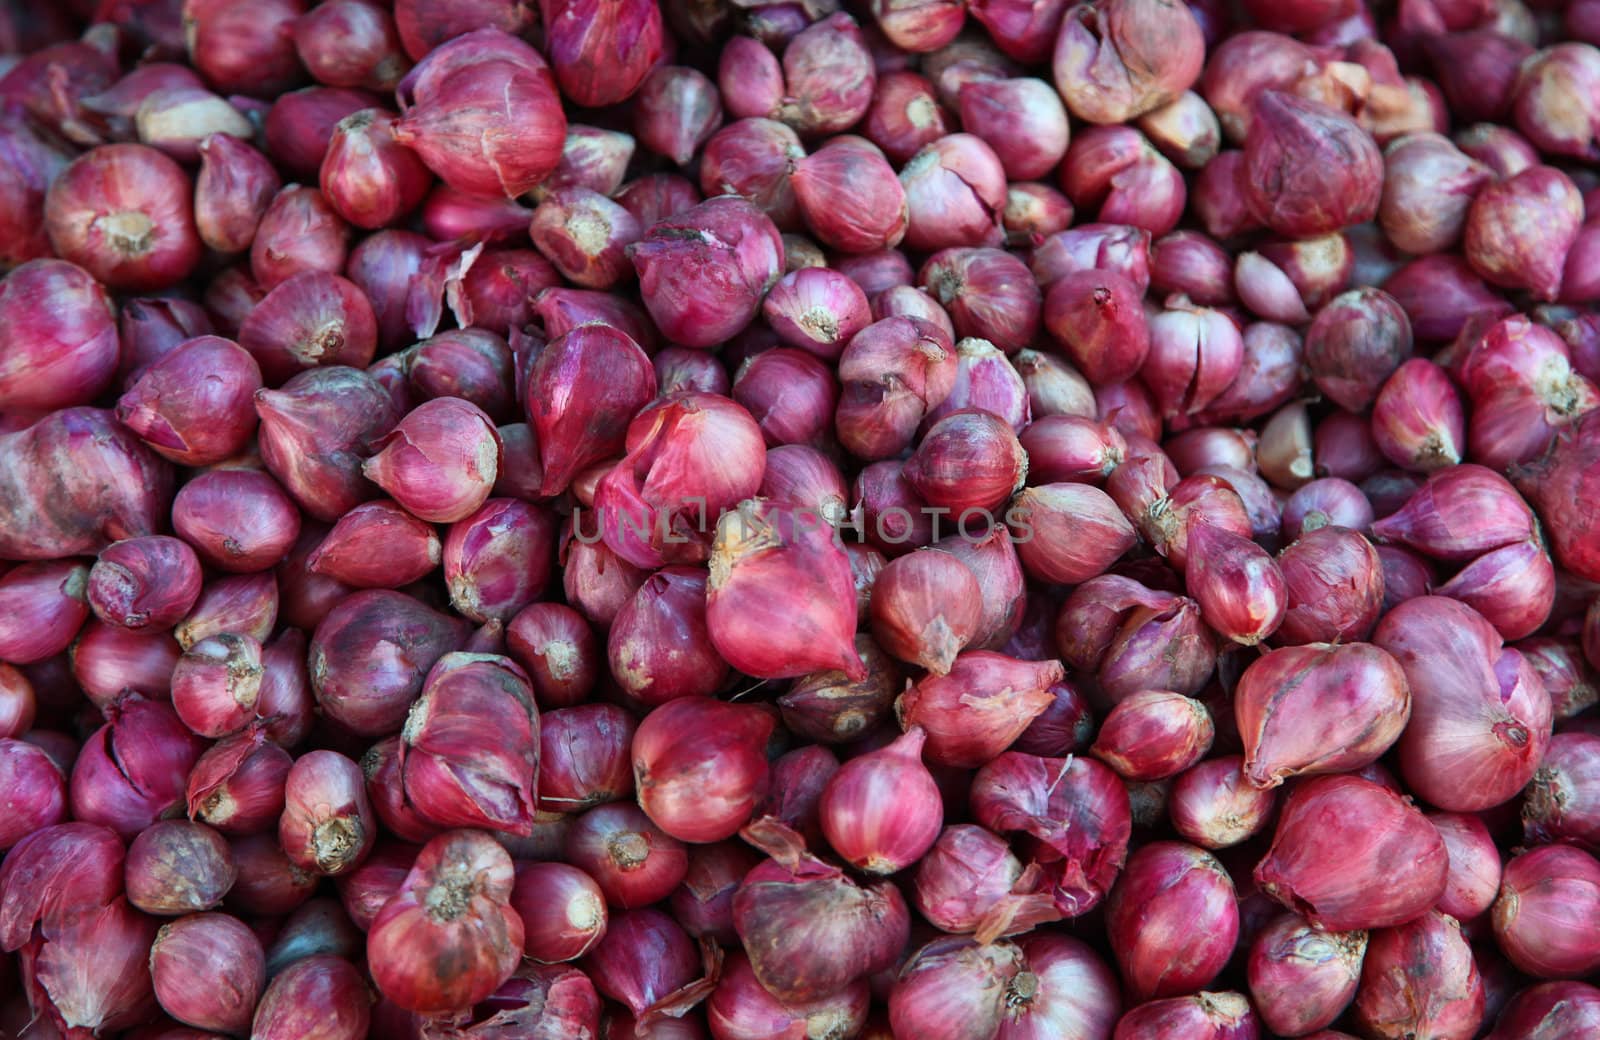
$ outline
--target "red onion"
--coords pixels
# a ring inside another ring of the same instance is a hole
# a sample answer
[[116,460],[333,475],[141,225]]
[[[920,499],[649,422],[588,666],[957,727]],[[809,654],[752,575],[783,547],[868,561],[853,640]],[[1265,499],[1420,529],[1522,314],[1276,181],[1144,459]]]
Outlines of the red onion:
[[316,1037],[320,1040],[358,1040],[366,1035],[370,1019],[370,994],[362,974],[347,961],[330,954],[319,954],[294,963],[273,979],[262,996],[253,1020],[252,1035],[265,1040],[288,1040],[292,1037]]
[[356,593],[340,602],[317,629],[312,638],[309,661],[313,688],[324,711],[359,734],[375,736],[391,732],[404,721],[406,711],[422,687],[425,674],[442,655],[454,649],[464,633],[458,622],[434,612],[417,601],[397,593],[382,590]]
[[812,233],[824,244],[849,253],[868,253],[897,246],[907,231],[908,211],[907,193],[880,151],[857,138],[840,138],[795,162],[789,179],[801,212]]
[[1353,531],[1335,525],[1306,532],[1280,554],[1278,560],[1288,593],[1287,608],[1283,622],[1276,634],[1276,642],[1287,644],[1323,643],[1366,638],[1378,618],[1386,586],[1381,555],[1366,538]]
[[1175,830],[1186,839],[1205,848],[1215,850],[1235,845],[1255,835],[1266,825],[1275,805],[1273,794],[1248,783],[1243,773],[1243,760],[1236,755],[1199,763],[1178,776],[1170,792],[1168,808]]
[[927,759],[936,764],[973,768],[991,759],[1017,738],[1028,723],[1052,701],[1047,687],[1064,677],[1059,662],[1025,662],[987,651],[973,650],[957,656],[947,676],[929,676],[909,689],[900,702],[898,711],[905,725],[919,725],[928,732]]
[[1362,969],[1362,988],[1355,998],[1355,1020],[1375,1035],[1427,1034],[1442,1037],[1471,1037],[1483,1020],[1483,984],[1466,940],[1454,919],[1436,912],[1374,935]]
[[364,373],[345,367],[309,370],[292,377],[278,389],[256,392],[256,409],[261,419],[260,442],[263,461],[305,511],[322,521],[334,521],[374,493],[361,473],[361,462],[400,418],[393,401],[378,383]]
[[1107,934],[1130,995],[1139,1000],[1168,996],[1201,988],[1219,973],[1233,952],[1240,923],[1232,883],[1219,862],[1202,850],[1177,842],[1153,842],[1133,854],[1107,901]]
[[1139,307],[1139,290],[1133,283],[1110,270],[1086,270],[1066,274],[1052,283],[1044,304],[1044,326],[1063,347],[1072,361],[1094,383],[1121,382],[1136,373],[1149,355],[1150,339],[1143,310]]
[[631,3],[612,8],[579,1],[551,4],[545,11],[545,30],[550,60],[563,94],[577,104],[586,107],[611,106],[632,96],[663,53],[663,31],[660,8],[650,3]]
[[77,821],[40,828],[18,842],[0,868],[0,890],[4,895],[3,911],[0,915],[0,947],[13,952],[33,940],[35,924],[56,932],[77,915],[113,902],[121,891],[124,854],[121,841],[110,829]]
[[[358,505],[341,518],[306,558],[305,569],[354,588],[397,588],[423,578],[438,566],[441,558],[441,545],[434,528],[413,517],[392,502],[384,500]],[[384,545],[382,560],[375,558],[372,551],[375,544]]]
[[321,165],[319,186],[329,205],[342,217],[359,228],[376,229],[390,224],[419,206],[432,183],[431,175],[415,153],[395,142],[396,116],[383,109],[363,109],[338,121]]
[[1249,988],[1256,1008],[1266,1026],[1276,1034],[1302,1036],[1332,1024],[1356,996],[1368,940],[1367,932],[1327,932],[1314,927],[1298,915],[1283,913],[1257,934],[1251,947],[1248,965]]
[[1593,552],[1592,535],[1595,524],[1595,512],[1587,507],[1592,498],[1588,490],[1600,470],[1596,464],[1593,446],[1593,431],[1600,427],[1600,419],[1591,413],[1575,425],[1570,435],[1559,439],[1547,457],[1519,471],[1519,480],[1540,509],[1557,561],[1574,574],[1590,582],[1600,576],[1600,558]]
[[1583,216],[1582,200],[1572,182],[1561,172],[1546,166],[1533,166],[1503,180],[1487,185],[1478,193],[1468,214],[1462,251],[1474,271],[1493,284],[1507,288],[1528,290],[1541,300],[1554,300],[1559,293],[1565,256],[1576,236]]
[[1284,618],[1288,603],[1287,581],[1277,562],[1255,543],[1239,535],[1201,520],[1189,525],[1185,583],[1197,602],[1207,623],[1220,634],[1243,645],[1254,645],[1274,633]]
[[376,822],[366,795],[362,771],[355,763],[334,751],[316,750],[297,758],[286,779],[286,806],[278,827],[279,840],[290,861],[303,870],[330,876],[346,873],[361,864],[376,838]]
[[1594,917],[1596,900],[1600,898],[1600,865],[1587,853],[1563,845],[1549,845],[1519,854],[1506,864],[1501,890],[1493,909],[1493,930],[1498,946],[1521,972],[1548,978],[1575,977],[1590,974],[1600,959],[1592,931],[1585,923]]
[[533,681],[536,702],[545,708],[572,706],[584,700],[596,681],[598,668],[597,649],[593,632],[578,612],[561,604],[531,604],[512,619],[507,629],[509,651]]
[[891,966],[900,955],[908,936],[909,915],[902,897],[892,884],[882,881],[864,889],[836,868],[805,853],[796,836],[781,825],[758,822],[744,832],[776,856],[751,870],[733,900],[734,923],[762,987],[782,1002],[793,1003],[824,997],[863,977]]
[[1571,371],[1568,352],[1563,341],[1549,330],[1519,317],[1496,322],[1459,359],[1456,370],[1472,403],[1474,415],[1467,434],[1473,457],[1484,465],[1502,469],[1514,463],[1529,461],[1545,453],[1555,434],[1587,412],[1600,406],[1600,388]]
[[[1385,927],[1412,919],[1434,904],[1445,889],[1449,859],[1441,837],[1424,816],[1395,793],[1360,777],[1343,775],[1311,778],[1296,787],[1283,807],[1270,850],[1253,871],[1257,885],[1269,896],[1296,910],[1322,929],[1344,931]],[[1399,861],[1410,865],[1405,876],[1395,876],[1391,866]]]
[[970,791],[974,816],[984,826],[999,833],[1025,832],[1034,858],[1046,874],[1057,909],[1070,918],[1087,913],[1105,897],[1122,866],[1131,829],[1127,790],[1117,776],[1100,763],[1084,758],[1047,758],[1007,751],[980,768]]
[[339,879],[338,883],[342,904],[352,923],[363,932],[367,930],[384,905],[398,891],[420,850],[416,846],[385,840],[379,844],[361,867]]
[[1532,511],[1505,479],[1485,467],[1466,463],[1437,472],[1399,510],[1373,523],[1373,533],[1382,540],[1399,542],[1435,558],[1452,561],[1470,560],[1490,550],[1528,539],[1532,533]]
[[229,633],[250,636],[260,641],[267,639],[274,628],[278,606],[276,580],[270,571],[217,578],[204,587],[193,611],[173,632],[178,642],[185,650],[212,636]]
[[405,1008],[425,1014],[459,1010],[484,999],[510,977],[521,956],[524,929],[520,918],[510,904],[514,880],[510,856],[486,834],[458,830],[441,835],[424,847],[395,897],[382,910],[369,931],[368,960],[373,979],[384,996]]
[[583,187],[568,187],[551,192],[533,213],[531,233],[535,246],[574,284],[596,289],[608,289],[626,276],[628,269],[624,249],[639,238],[642,230],[634,216],[612,200]]
[[1397,741],[1411,715],[1410,689],[1400,663],[1368,642],[1339,645],[1288,646],[1265,654],[1246,668],[1235,689],[1234,703],[1245,748],[1245,776],[1258,787],[1275,787],[1291,775],[1348,772],[1376,762]]
[[[1203,991],[1194,995],[1147,1002],[1131,1010],[1118,1021],[1114,1040],[1153,1040],[1178,1035],[1214,1040],[1255,1040],[1260,1034],[1259,1022],[1249,1000],[1240,993]],[[1344,1040],[1344,1034],[1321,1033],[1312,1035],[1311,1040]]]
[[527,398],[530,418],[539,445],[544,478],[541,491],[550,496],[564,489],[583,467],[612,455],[623,446],[623,417],[632,415],[655,393],[655,375],[643,350],[623,332],[598,325],[586,325],[555,339],[539,354],[529,378]]
[[172,700],[174,709],[189,728],[200,736],[218,738],[240,731],[256,716],[256,707],[262,675],[260,643],[248,636],[224,633],[198,641],[180,658],[172,674]]
[[997,936],[1018,933],[1060,918],[1037,865],[1024,869],[1004,840],[982,828],[968,823],[946,827],[917,867],[913,897],[922,915],[943,930],[955,933],[975,932],[982,941],[991,941]]
[[[705,608],[706,575],[697,568],[673,567],[664,569],[646,579],[630,602],[624,605],[613,622],[607,650],[613,676],[624,693],[644,706],[655,706],[677,697],[713,695],[723,684],[728,668],[713,645],[707,626]],[[671,647],[671,652],[661,652],[660,647]]]
[[389,11],[366,0],[337,0],[317,6],[294,21],[293,35],[296,52],[302,63],[318,82],[331,86],[386,91],[392,89],[409,67],[395,23]]
[[1185,6],[1153,0],[1120,0],[1100,7],[1069,10],[1056,41],[1052,62],[1054,81],[1074,116],[1094,124],[1121,123],[1170,103],[1193,85],[1200,75],[1206,50],[1199,25]]
[[42,133],[15,109],[0,120],[0,152],[12,174],[5,188],[0,191],[0,258],[10,267],[50,255],[50,246],[43,220],[45,196],[49,185],[72,158],[70,152],[53,136]]
[[606,934],[584,963],[599,992],[623,1004],[636,1016],[668,1017],[668,1010],[686,1009],[704,998],[713,986],[720,954],[714,947],[703,947],[699,956],[692,940],[673,920],[660,910],[650,908],[613,914]]
[[1443,369],[1429,360],[1417,358],[1404,362],[1387,378],[1374,403],[1372,425],[1373,436],[1386,457],[1397,466],[1420,472],[1430,472],[1460,463],[1463,456],[1465,425],[1460,397]]
[[636,726],[631,716],[615,705],[583,704],[548,712],[541,717],[541,755],[538,798],[541,810],[549,812],[576,812],[630,795],[634,787],[629,751]]
[[69,793],[73,818],[82,822],[102,824],[129,838],[155,821],[178,812],[183,802],[184,778],[201,752],[201,741],[190,733],[169,706],[130,695],[111,703],[104,710],[108,721],[88,738],[72,770]]
[[1388,377],[1411,354],[1412,338],[1409,320],[1396,300],[1378,289],[1357,289],[1336,298],[1323,307],[1306,334],[1305,355],[1312,377],[1319,388],[1341,406],[1355,412],[1364,411],[1372,402]]
[[103,709],[127,692],[151,698],[166,695],[181,649],[168,632],[139,632],[92,620],[80,633],[69,654],[74,679],[91,701]]
[[1178,774],[1197,762],[1210,748],[1215,733],[1211,717],[1202,704],[1189,698],[1165,691],[1152,690],[1136,693],[1120,702],[1106,715],[1090,753],[1129,781],[1146,781],[1164,779]]
[[[758,500],[749,500],[720,519],[711,557],[706,617],[713,642],[722,657],[743,673],[764,677],[787,677],[839,666],[854,680],[866,675],[850,644],[856,621],[848,558],[821,523]],[[790,610],[796,602],[807,604],[808,612],[797,616]]]
[[118,335],[108,297],[84,269],[61,260],[39,259],[23,264],[0,281],[0,317],[11,331],[12,343],[0,365],[0,407],[37,412],[90,402],[108,386],[117,367]]
[[[418,701],[411,708],[401,735],[400,763],[407,802],[427,821],[441,827],[482,827],[526,836],[531,831],[539,750],[538,722],[528,679],[510,659],[484,654],[453,653],[442,656],[429,672]],[[476,738],[471,732],[475,726],[486,728]]]
[[625,907],[645,906],[666,897],[683,879],[688,865],[685,846],[659,829],[643,812],[633,805],[615,803],[594,808],[580,816],[564,840],[564,859],[589,874],[600,887],[610,905]]
[[549,580],[555,540],[556,519],[548,512],[514,499],[490,499],[476,512],[453,525],[443,545],[444,573],[454,608],[464,616],[481,623],[493,620],[503,623],[544,593]]
[[32,684],[24,673],[11,665],[2,665],[0,669],[0,738],[10,738],[24,735],[33,728],[37,710],[37,698]]
[[812,354],[791,348],[780,347],[764,351],[746,360],[739,368],[733,380],[732,397],[755,417],[769,446],[784,444],[809,444],[815,446],[826,441],[838,398],[838,388],[826,366]]
[[292,763],[288,753],[268,741],[266,727],[256,723],[242,733],[221,740],[198,759],[188,779],[187,800],[189,815],[229,835],[257,834],[275,824],[284,806],[284,783]]
[[1383,197],[1378,216],[1380,225],[1389,239],[1397,248],[1416,255],[1446,251],[1458,243],[1473,196],[1491,178],[1489,169],[1460,151],[1440,134],[1416,134],[1394,141],[1385,152],[1385,173]]
[[[810,846],[820,847],[823,840],[820,815],[820,802],[826,785],[840,769],[838,757],[829,749],[810,745],[782,755],[772,762],[768,794],[756,806],[754,817],[758,820],[772,819],[799,833]],[[883,744],[892,733],[885,732],[874,735],[873,748]]]
[[173,529],[196,550],[204,562],[222,571],[248,573],[264,571],[281,561],[299,535],[300,517],[288,495],[270,475],[256,470],[215,469],[196,476],[179,491],[173,502]]
[[262,215],[251,244],[250,261],[251,272],[262,289],[271,290],[297,275],[312,272],[333,273],[343,269],[347,257],[349,227],[318,190],[290,184],[278,192]]
[[1449,869],[1446,889],[1438,904],[1438,909],[1461,922],[1471,922],[1490,908],[1500,887],[1501,873],[1500,855],[1485,824],[1478,816],[1464,813],[1432,813],[1429,818],[1444,840],[1449,858]]
[[524,923],[524,942],[527,955],[544,964],[573,960],[587,952],[604,936],[607,925],[607,914],[603,895],[596,883],[579,869],[561,863],[523,863],[518,865],[514,887],[510,895],[510,904]]
[[1579,982],[1548,982],[1527,987],[1515,996],[1502,1013],[1494,1030],[1488,1035],[1491,1040],[1510,1040],[1522,1036],[1538,1036],[1541,1032],[1555,1037],[1568,1036],[1577,1037],[1600,1022],[1600,992],[1590,985]]
[[714,394],[726,397],[731,386],[728,373],[716,356],[703,351],[680,347],[667,347],[651,358],[662,397],[691,392]]
[[[495,51],[500,39],[510,40],[497,30],[486,27],[452,42],[482,39],[488,46],[476,60],[440,58],[437,71],[425,62],[412,72],[415,103],[405,110],[393,130],[396,141],[417,150],[423,161],[449,186],[467,195],[516,197],[548,177],[559,162],[567,126],[549,69],[533,50]],[[446,50],[442,48],[429,56],[435,59]]]
[[[726,340],[749,324],[760,304],[760,299],[781,275],[782,246],[772,221],[744,199],[717,198],[655,225],[630,251],[646,306],[665,336],[689,346],[708,346]],[[711,299],[705,299],[704,284],[685,282],[693,271],[693,279],[709,279],[717,288]]]
[[477,406],[459,398],[437,398],[419,405],[376,445],[377,452],[363,464],[363,474],[390,493],[405,508],[420,519],[438,523],[452,523],[470,517],[488,498],[498,473],[500,444],[493,422]]
[[198,262],[201,248],[189,200],[193,190],[188,177],[172,159],[147,146],[135,144],[112,144],[95,149],[72,162],[52,184],[45,201],[45,225],[55,252],[113,288],[136,291],[166,289],[188,276]]
[[872,629],[879,645],[896,657],[939,674],[947,674],[958,653],[972,642],[981,621],[981,593],[976,578],[968,567],[953,556],[929,550],[894,560],[881,572],[875,584],[871,610]]
[[1555,574],[1549,554],[1537,541],[1530,541],[1505,546],[1487,553],[1466,566],[1451,579],[1435,589],[1436,594],[1457,599],[1477,610],[1505,639],[1518,639],[1531,634],[1545,623],[1550,614],[1555,594]]
[[319,877],[294,865],[284,853],[275,834],[258,834],[236,839],[231,843],[238,876],[227,897],[227,907],[243,912],[276,915],[286,914],[310,899]]
[[88,616],[87,589],[89,570],[80,561],[62,560],[19,565],[0,576],[0,660],[29,665],[64,651]]
[[1552,712],[1541,681],[1518,652],[1501,649],[1501,638],[1484,618],[1466,604],[1431,595],[1399,603],[1380,623],[1372,641],[1395,656],[1405,671],[1413,699],[1412,719],[1400,741],[1402,772],[1409,786],[1437,807],[1457,812],[1490,808],[1512,797],[1532,776],[1547,747]]
[[725,840],[738,832],[766,792],[768,775],[764,752],[774,724],[770,714],[750,706],[724,703],[700,697],[677,698],[650,713],[639,726],[632,745],[633,767],[639,803],[657,826],[677,840],[699,843]]
[[1094,208],[1101,223],[1134,225],[1158,236],[1172,231],[1180,218],[1186,201],[1186,188],[1180,172],[1146,140],[1140,132],[1130,127],[1095,127],[1077,135],[1062,165],[1061,185],[1077,209],[1087,211]]
[[736,953],[728,960],[716,989],[708,999],[707,1009],[712,1035],[720,1040],[745,1040],[812,1035],[853,1035],[860,1029],[867,1015],[870,996],[865,982],[855,982],[835,995],[797,1005],[782,1004],[763,988],[752,969],[748,957]]
[[0,776],[8,793],[8,812],[4,824],[0,826],[0,849],[9,849],[32,833],[62,822],[66,818],[68,790],[65,775],[44,751],[20,740],[0,738]]
[[926,853],[938,836],[942,813],[938,789],[920,758],[925,733],[913,724],[906,733],[884,748],[850,760],[829,780],[820,804],[822,830],[833,849],[856,867],[872,874],[891,874],[912,864]]
[[997,1036],[1010,1010],[1032,994],[1038,982],[1027,969],[1020,950],[1010,941],[981,945],[968,938],[940,937],[915,951],[897,973],[889,997],[889,1017],[895,1036],[918,1036],[951,1040],[979,1040]]
[[146,536],[113,543],[102,552],[88,575],[86,594],[90,608],[106,623],[134,630],[162,631],[176,624],[191,610],[201,590],[201,566],[191,547],[178,539],[164,536]]
[[822,671],[797,679],[777,702],[787,728],[798,736],[826,743],[838,743],[852,741],[871,731],[887,713],[901,686],[898,669],[868,636],[857,635],[855,642],[857,653],[866,667],[866,677],[859,681],[852,681],[841,671]]
[[253,395],[262,385],[260,369],[249,353],[230,341],[212,336],[201,336],[182,343],[145,368],[119,400],[116,407],[117,418],[160,455],[176,463],[197,467],[217,463],[238,454],[246,445],[258,422],[253,407]]
[[979,138],[970,134],[950,134],[921,149],[903,168],[899,177],[905,190],[909,216],[905,243],[914,250],[930,252],[949,247],[998,245],[1002,237],[999,225],[1000,211],[1005,207],[1005,173],[995,152]]
[[1517,73],[1510,113],[1519,129],[1535,147],[1548,154],[1587,157],[1594,153],[1596,124],[1595,98],[1600,97],[1600,56],[1593,46],[1569,41],[1545,48],[1523,61]]
[[1291,237],[1313,237],[1367,221],[1377,215],[1383,182],[1383,159],[1371,137],[1348,117],[1326,105],[1275,90],[1265,90],[1256,99],[1244,151],[1240,185],[1252,216],[1279,234]]
[[59,1036],[123,1029],[148,1018],[154,1013],[148,957],[157,922],[132,910],[121,897],[103,904],[86,907],[44,938],[22,949],[21,976],[35,1019],[44,1021]]
[[856,22],[847,14],[835,13],[816,21],[801,31],[785,46],[782,58],[785,91],[777,116],[804,135],[838,134],[854,125],[868,111],[876,81],[871,58]]
[[[894,162],[905,163],[920,149],[948,133],[953,120],[940,104],[929,79],[915,72],[903,70],[880,74],[873,99],[862,125],[862,132]],[[724,61],[730,61],[733,49],[731,45],[724,51]]]
[[156,997],[163,1009],[178,1020],[199,1028],[220,1030],[231,1034],[245,1031],[267,982],[264,954],[258,939],[239,919],[220,912],[190,915],[161,927],[150,950],[150,969]]

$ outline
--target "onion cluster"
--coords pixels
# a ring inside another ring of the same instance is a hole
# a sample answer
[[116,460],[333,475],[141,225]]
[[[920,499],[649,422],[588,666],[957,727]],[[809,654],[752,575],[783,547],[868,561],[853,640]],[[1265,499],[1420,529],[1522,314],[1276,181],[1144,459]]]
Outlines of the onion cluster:
[[380,1040],[1476,1040],[1600,1037],[1600,109],[1600,3],[1593,0],[802,0],[143,0],[0,4],[0,1036]]

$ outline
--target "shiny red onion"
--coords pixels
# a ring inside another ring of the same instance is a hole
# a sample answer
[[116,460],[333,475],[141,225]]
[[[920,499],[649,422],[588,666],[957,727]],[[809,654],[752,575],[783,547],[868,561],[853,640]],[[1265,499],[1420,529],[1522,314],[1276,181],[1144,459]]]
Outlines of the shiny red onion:
[[[1412,919],[1434,904],[1445,889],[1449,859],[1442,838],[1424,816],[1395,793],[1354,775],[1315,777],[1296,787],[1281,811],[1271,848],[1253,871],[1256,883],[1266,894],[1299,912],[1320,928],[1343,931],[1386,927]],[[1396,861],[1411,864],[1403,878],[1396,876],[1391,868]]]
[[1142,999],[1175,995],[1203,987],[1219,973],[1233,952],[1240,927],[1232,882],[1223,867],[1208,852],[1179,842],[1153,842],[1133,854],[1107,901],[1107,934],[1131,997]]
[[676,839],[700,844],[731,838],[748,819],[767,789],[768,773],[764,749],[774,727],[771,714],[751,706],[725,703],[698,696],[677,699],[652,711],[639,726],[632,744],[633,767],[639,803],[657,826]]
[[1412,717],[1400,741],[1402,773],[1411,789],[1440,809],[1470,811],[1492,807],[1510,798],[1530,780],[1548,745],[1552,710],[1541,681],[1519,652],[1502,648],[1502,638],[1478,612],[1454,600],[1430,595],[1406,601],[1388,612],[1373,635],[1373,642],[1393,654],[1405,671],[1413,700]]

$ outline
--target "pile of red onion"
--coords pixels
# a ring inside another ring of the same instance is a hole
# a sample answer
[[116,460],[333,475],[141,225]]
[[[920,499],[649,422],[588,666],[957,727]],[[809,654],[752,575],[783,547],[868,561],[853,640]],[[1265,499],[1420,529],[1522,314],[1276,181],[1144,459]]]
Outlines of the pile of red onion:
[[44,1040],[1274,1040],[1596,1040],[1600,1027],[1600,0],[357,0],[0,0],[0,1036]]

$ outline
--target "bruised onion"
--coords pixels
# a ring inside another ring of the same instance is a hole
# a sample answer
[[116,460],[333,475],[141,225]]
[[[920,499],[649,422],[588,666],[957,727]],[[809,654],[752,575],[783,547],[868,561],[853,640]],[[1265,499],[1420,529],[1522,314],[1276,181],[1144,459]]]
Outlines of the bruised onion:
[[1332,1024],[1355,997],[1361,978],[1362,961],[1369,943],[1366,932],[1328,932],[1314,927],[1296,914],[1282,914],[1258,934],[1252,944],[1247,968],[1250,988],[1257,1009],[1267,1027],[1282,1035],[1304,1035]]
[[374,920],[368,934],[368,967],[382,995],[407,1009],[428,1014],[458,1010],[485,999],[511,975],[522,955],[524,932],[522,921],[510,904],[514,880],[511,857],[488,834],[477,831],[449,831],[425,845],[400,889]]

